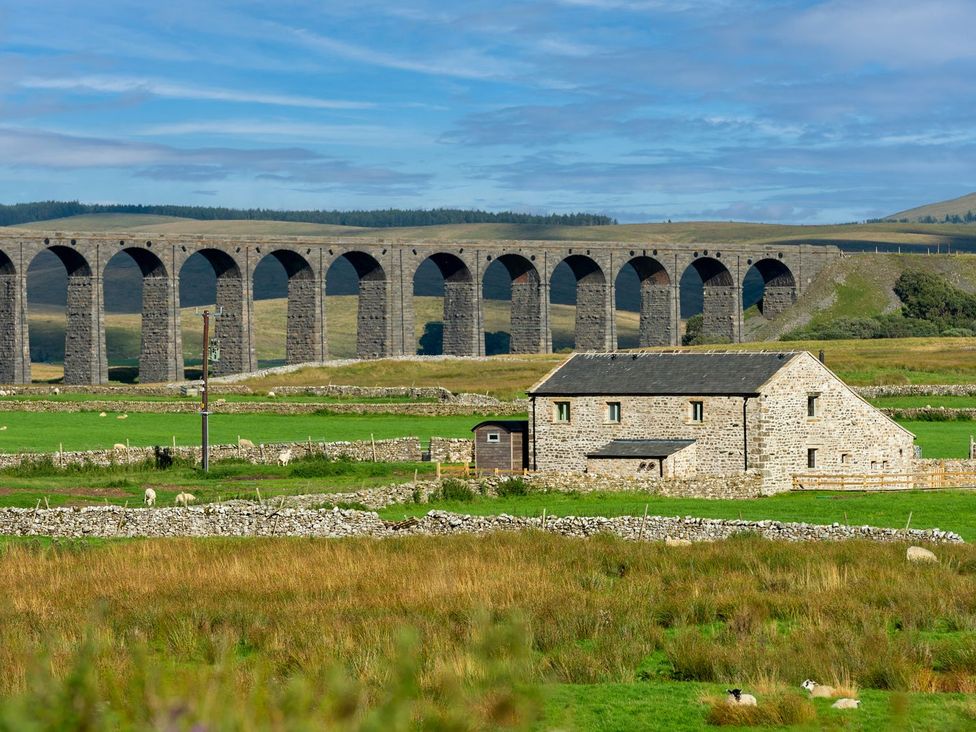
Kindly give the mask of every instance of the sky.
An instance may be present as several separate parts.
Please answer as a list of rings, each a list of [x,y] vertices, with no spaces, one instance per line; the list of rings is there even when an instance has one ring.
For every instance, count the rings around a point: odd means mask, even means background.
[[[84,0],[0,0],[0,203],[55,199],[110,203],[162,203],[302,209],[462,207],[547,213],[585,211],[609,214],[622,222],[677,220],[743,220],[790,223],[835,223],[876,217],[976,190],[976,47],[976,3],[971,0],[863,0],[815,2],[708,0],[399,1],[343,0],[252,2]]]

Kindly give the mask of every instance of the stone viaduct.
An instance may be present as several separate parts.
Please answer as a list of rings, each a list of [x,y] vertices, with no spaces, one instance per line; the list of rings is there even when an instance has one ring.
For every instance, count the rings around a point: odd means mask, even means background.
[[[180,270],[189,257],[199,252],[212,266],[217,280],[216,301],[223,313],[216,328],[222,345],[217,374],[255,371],[252,285],[255,266],[268,255],[281,262],[288,276],[286,355],[290,364],[327,358],[325,279],[330,266],[341,257],[353,265],[359,279],[357,354],[364,359],[415,353],[413,286],[415,270],[429,257],[444,276],[444,354],[484,355],[482,277],[493,261],[501,262],[511,279],[511,353],[551,353],[550,285],[555,268],[565,261],[576,278],[576,349],[602,351],[616,349],[615,282],[622,267],[633,266],[641,282],[640,346],[679,344],[679,279],[692,266],[704,282],[704,333],[717,342],[738,342],[742,335],[742,285],[747,272],[754,266],[765,282],[762,310],[768,318],[785,310],[828,262],[839,255],[837,248],[817,245],[667,244],[564,241],[396,241],[377,238],[170,236],[146,234],[71,234],[10,229],[0,234],[0,383],[30,382],[26,273],[33,258],[44,249],[56,254],[68,273],[65,383],[103,383],[108,374],[105,342],[103,272],[110,259],[122,250],[135,260],[143,276],[142,337],[139,367],[143,383],[183,379],[179,289]]]

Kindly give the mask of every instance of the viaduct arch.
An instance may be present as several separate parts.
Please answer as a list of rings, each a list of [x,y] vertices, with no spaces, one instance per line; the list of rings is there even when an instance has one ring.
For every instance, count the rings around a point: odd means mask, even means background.
[[[551,353],[550,300],[553,271],[564,262],[576,279],[576,349],[602,351],[616,349],[615,292],[617,278],[624,268],[633,268],[640,283],[640,346],[675,345],[680,341],[679,283],[684,272],[693,267],[704,284],[704,336],[716,342],[736,342],[742,339],[742,285],[753,267],[762,276],[765,287],[760,310],[771,318],[790,306],[826,264],[841,254],[834,246],[723,245],[712,250],[695,244],[659,244],[649,248],[628,242],[530,241],[394,241],[377,238],[169,236],[142,234],[71,234],[10,229],[0,235],[0,383],[27,383],[30,379],[26,272],[31,261],[44,249],[59,257],[68,275],[65,383],[104,383],[108,378],[104,326],[104,266],[121,251],[136,261],[143,280],[140,378],[143,382],[180,380],[183,376],[179,276],[188,258],[199,253],[212,267],[216,280],[216,304],[223,311],[216,327],[222,345],[217,374],[255,371],[253,275],[260,260],[273,256],[283,267],[288,279],[286,353],[289,364],[328,358],[326,281],[331,265],[343,258],[357,274],[356,348],[361,359],[415,353],[413,279],[418,267],[429,258],[444,277],[444,353],[476,356],[484,354],[484,309],[482,284],[486,268],[499,261],[511,279],[511,353]]]

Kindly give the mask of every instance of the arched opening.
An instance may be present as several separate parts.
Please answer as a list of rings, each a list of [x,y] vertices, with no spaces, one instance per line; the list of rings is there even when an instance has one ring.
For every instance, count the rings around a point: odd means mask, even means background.
[[[30,329],[29,337],[31,360],[50,364],[63,363],[63,383],[74,384],[101,384],[109,379],[103,332],[100,321],[99,292],[88,261],[74,248],[55,244],[34,256],[28,268],[27,277]],[[55,373],[42,370],[42,377],[50,378]]]
[[[485,270],[482,281],[484,310],[485,350],[486,355],[505,353],[521,354],[528,353],[545,353],[548,349],[547,314],[544,307],[540,276],[534,265],[529,259],[517,254],[506,254],[493,259]],[[508,306],[503,305],[506,300],[510,301]]]
[[[797,296],[795,279],[790,269],[781,261],[777,259],[766,258],[753,263],[743,280],[742,308],[746,311],[755,305],[759,313],[766,319],[772,319],[782,313],[794,303]]]
[[[265,255],[254,268],[252,293],[261,293],[261,299],[255,299],[253,315],[256,353],[260,367],[318,361],[322,360],[321,298],[311,266],[305,257],[291,250],[275,250]]]
[[[622,348],[635,346],[644,347],[674,345],[676,341],[674,318],[674,296],[669,275],[661,263],[655,259],[645,256],[637,256],[628,261],[618,273],[615,285],[618,346]],[[638,314],[637,323],[629,314],[636,310]]]
[[[17,276],[16,268],[10,257],[4,252],[0,250],[0,332],[6,335],[0,354],[0,383],[6,384],[19,383],[30,383],[30,360],[25,336],[26,322],[24,316],[24,299],[26,295],[21,281]]]
[[[680,282],[681,315],[685,323],[685,332],[682,342],[687,344],[706,343],[730,343],[739,341],[741,313],[741,305],[737,287],[730,272],[721,261],[715,258],[704,256],[695,259],[683,272]]]
[[[414,297],[415,329],[419,329],[416,352],[427,355],[442,354],[462,356],[480,355],[483,351],[483,343],[479,325],[479,302],[476,284],[469,268],[460,258],[448,253],[435,253],[423,261],[414,273],[413,291]],[[438,297],[442,297],[442,303],[436,303]]]
[[[557,308],[553,308],[553,313],[550,320],[553,333],[553,349],[558,350],[570,345],[577,351],[606,351],[610,346],[610,306],[607,295],[607,282],[603,271],[593,259],[583,255],[569,255],[554,268],[550,283],[551,299],[553,303],[569,301],[576,306],[572,322],[572,344],[565,343],[562,339],[562,319]]]
[[[141,247],[127,247],[119,250],[107,263],[103,272],[106,350],[110,366],[110,375],[114,380],[133,381],[138,373],[139,382],[146,383],[170,381],[182,378],[182,364],[179,357],[175,293],[165,265],[152,251]]]
[[[345,252],[334,260],[326,272],[327,318],[329,353],[334,357],[377,358],[390,355],[391,328],[388,303],[389,290],[386,272],[380,263],[372,256],[363,252]],[[359,282],[352,293],[348,284],[352,282]],[[355,302],[351,297],[355,293]]]
[[[201,307],[213,309],[217,315],[211,322],[211,337],[218,340],[221,358],[210,366],[213,376],[254,371],[257,367],[252,334],[248,282],[234,258],[224,251],[213,249],[204,249],[196,252],[185,261],[180,270],[180,302],[189,307]],[[183,341],[189,363],[200,364],[202,345],[201,339],[202,319],[194,314],[189,322],[183,322]]]

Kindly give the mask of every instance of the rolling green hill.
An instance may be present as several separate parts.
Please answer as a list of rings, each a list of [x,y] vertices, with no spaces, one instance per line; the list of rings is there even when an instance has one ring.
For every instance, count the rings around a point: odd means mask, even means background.
[[[885,218],[890,221],[899,221],[906,218],[909,222],[916,222],[927,220],[943,221],[947,217],[957,216],[964,217],[970,212],[976,212],[976,193],[971,193],[957,198],[925,205],[896,213]]]

